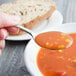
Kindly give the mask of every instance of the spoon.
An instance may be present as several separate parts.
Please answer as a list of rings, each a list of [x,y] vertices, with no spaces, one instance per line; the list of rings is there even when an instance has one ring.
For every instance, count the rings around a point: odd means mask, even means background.
[[[41,33],[37,35],[34,34],[36,33],[34,33],[30,30],[20,25],[15,26],[22,30],[26,32],[30,35],[31,35],[34,41],[40,46],[47,49],[54,50],[59,50],[68,48],[72,45],[73,41],[72,37],[67,34],[60,32],[56,31],[52,31]]]

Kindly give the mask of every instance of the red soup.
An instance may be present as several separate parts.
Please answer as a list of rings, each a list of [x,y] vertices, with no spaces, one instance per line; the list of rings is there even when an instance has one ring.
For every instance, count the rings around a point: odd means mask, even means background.
[[[76,33],[71,34],[69,35],[73,38],[73,42],[72,46],[64,50],[48,50],[44,48],[41,48],[38,54],[37,59],[37,64],[40,71],[43,75],[44,76],[76,76]]]

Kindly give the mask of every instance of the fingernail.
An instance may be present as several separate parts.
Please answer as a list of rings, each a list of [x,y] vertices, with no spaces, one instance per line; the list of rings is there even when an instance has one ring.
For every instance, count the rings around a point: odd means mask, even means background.
[[[20,24],[20,22],[21,18],[19,16],[15,15],[10,15],[3,13],[4,14],[0,14],[0,29],[1,27],[5,27],[14,26]]]
[[[12,16],[13,20],[19,23],[20,19],[20,17],[18,16]]]

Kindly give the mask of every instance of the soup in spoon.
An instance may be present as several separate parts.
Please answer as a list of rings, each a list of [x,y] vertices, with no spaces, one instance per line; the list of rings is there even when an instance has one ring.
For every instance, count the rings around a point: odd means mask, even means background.
[[[36,36],[35,41],[36,43],[42,47],[49,49],[55,50],[64,49],[70,47],[73,41],[71,37],[68,35],[64,33],[60,32],[52,31],[53,32],[48,32],[40,33],[40,34]]]

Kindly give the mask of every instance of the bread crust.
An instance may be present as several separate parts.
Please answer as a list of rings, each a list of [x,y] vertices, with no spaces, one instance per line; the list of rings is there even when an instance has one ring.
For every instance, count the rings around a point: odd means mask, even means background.
[[[39,16],[33,20],[27,23],[23,24],[24,26],[25,27],[29,29],[31,29],[38,25],[39,24],[46,19],[48,19],[50,16],[51,18],[51,16],[55,10],[57,8],[54,6],[52,6],[50,10],[45,14],[41,16]]]
[[[33,20],[27,23],[24,23],[23,26],[31,30],[32,29],[38,25],[43,21],[47,19],[52,16],[53,12],[56,10],[56,6],[54,5],[55,6],[51,6],[50,10],[45,14],[41,16],[39,16]],[[11,33],[11,35],[20,35],[26,33],[24,31],[20,30],[19,31],[19,32],[15,34]],[[46,24],[46,26],[47,26],[47,25]]]

